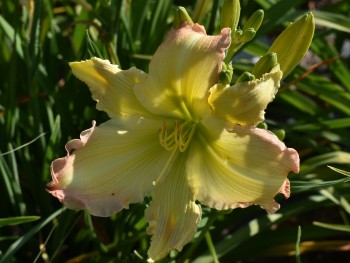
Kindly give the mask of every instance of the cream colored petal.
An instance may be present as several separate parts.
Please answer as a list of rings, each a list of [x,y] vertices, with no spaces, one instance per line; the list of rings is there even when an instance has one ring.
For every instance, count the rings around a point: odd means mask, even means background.
[[[111,117],[116,117],[121,115],[132,116],[152,117],[154,116],[142,106],[137,99],[133,91],[133,86],[144,81],[147,75],[143,72],[135,68],[131,68],[127,70],[122,70],[116,65],[110,64],[109,60],[104,60],[97,58],[93,58],[85,61],[69,63],[75,76],[87,84],[92,94],[93,99],[97,102],[96,109],[104,111]]]
[[[171,153],[166,151],[159,145],[158,132],[162,124],[160,121],[128,117],[122,117],[109,121],[97,127],[93,127],[83,132],[80,140],[71,140],[66,146],[68,156],[55,160],[51,166],[52,182],[48,184],[47,188],[50,193],[56,197],[70,209],[87,209],[91,214],[99,216],[108,216],[125,208],[131,203],[142,202],[145,194],[150,192],[153,188],[152,182],[162,173],[167,162],[171,160]]]
[[[181,153],[175,162],[170,173],[162,183],[156,186],[152,196],[152,203],[147,209],[145,213],[146,220],[150,223],[147,230],[148,234],[153,235],[148,254],[151,260],[159,260],[168,254],[170,250],[174,250],[181,251],[184,245],[192,240],[197,229],[201,216],[201,209],[195,202],[193,193],[189,187],[185,172],[187,153]]]
[[[214,36],[207,36],[204,27],[197,24],[190,24],[185,22],[180,28],[171,30],[164,42],[158,49],[152,59],[149,68],[149,73],[147,79],[142,83],[135,87],[135,93],[141,103],[150,111],[157,114],[175,117],[185,119],[196,118],[202,107],[208,107],[207,100],[209,88],[218,82],[218,74],[220,71],[225,49],[230,45],[230,29],[226,28],[222,30],[220,35]]]
[[[289,196],[289,183],[287,176],[290,171],[299,172],[299,158],[298,154],[294,149],[288,148],[272,133],[262,129],[258,129],[251,126],[246,127],[235,125],[228,133],[225,129],[218,138],[210,137],[210,133],[206,134],[202,131],[203,136],[199,135],[197,140],[193,143],[188,162],[187,171],[190,179],[190,183],[195,190],[196,198],[197,199],[210,207],[218,209],[226,209],[240,207],[245,207],[256,204],[261,206],[270,213],[272,213],[279,209],[279,204],[274,201],[274,196],[278,193],[283,193],[287,199]]]
[[[214,112],[217,116],[223,118],[232,123],[235,123],[243,125],[255,125],[264,120],[264,113],[267,106],[274,98],[280,85],[280,81],[283,74],[278,65],[271,72],[263,75],[260,79],[252,81],[239,83],[232,86],[219,84],[213,86],[210,90],[210,95],[208,101]]]

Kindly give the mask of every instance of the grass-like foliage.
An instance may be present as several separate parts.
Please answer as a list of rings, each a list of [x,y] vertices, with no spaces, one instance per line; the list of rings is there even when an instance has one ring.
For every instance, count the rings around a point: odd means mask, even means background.
[[[223,1],[192,0],[188,1],[154,0],[26,0],[1,0],[0,5],[0,191],[0,262],[146,262],[150,238],[145,231],[147,224],[143,216],[145,205],[137,204],[109,218],[96,218],[83,211],[77,212],[62,208],[61,204],[44,190],[50,179],[50,165],[52,160],[65,155],[64,146],[69,139],[78,138],[80,132],[90,127],[92,119],[101,123],[107,119],[106,113],[97,111],[86,86],[71,74],[68,63],[96,56],[107,59],[125,69],[135,66],[146,71],[151,57],[172,25],[174,13],[178,5],[185,6],[194,21],[205,25],[208,34],[219,33],[219,11]],[[233,61],[234,79],[253,68],[253,59],[265,54],[273,40],[289,23],[309,11],[314,13],[316,25],[315,34],[309,51],[299,66],[286,77],[275,100],[268,106],[266,125],[278,134],[285,133],[285,143],[298,151],[301,159],[301,173],[290,175],[292,194],[288,200],[278,200],[283,208],[271,215],[256,207],[220,212],[203,208],[202,220],[195,238],[179,253],[172,253],[161,262],[258,262],[263,259],[267,262],[349,262],[350,185],[349,181],[350,161],[350,38],[350,1],[264,0],[242,0],[240,22],[244,22],[256,9],[264,9],[265,18],[254,39],[242,47]]]

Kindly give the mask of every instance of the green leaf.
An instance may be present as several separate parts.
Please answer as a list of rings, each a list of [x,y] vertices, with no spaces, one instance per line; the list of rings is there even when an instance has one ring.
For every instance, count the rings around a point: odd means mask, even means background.
[[[16,225],[25,223],[35,221],[40,219],[40,217],[38,216],[24,216],[20,217],[14,217],[4,218],[0,218],[0,227],[11,225]]]
[[[324,38],[317,38],[312,42],[311,49],[314,53],[318,54],[319,57],[324,60],[336,58],[332,63],[328,64],[328,68],[332,73],[341,83],[346,89],[350,91],[350,71],[346,63],[346,60],[342,59],[340,52],[336,48],[334,44],[324,40]]]
[[[96,57],[103,58],[98,48],[90,36],[89,32],[90,31],[86,30],[86,35],[87,48],[90,56],[92,57]]]
[[[350,127],[350,118],[340,118],[342,119],[326,120],[315,121],[315,123],[302,124],[293,126],[292,129],[293,130],[301,130],[306,131],[311,130],[330,129],[341,129]]]
[[[316,221],[314,221],[313,224],[320,227],[328,229],[337,230],[337,231],[350,232],[350,226],[348,225],[334,224],[324,223]]]
[[[22,42],[19,36],[15,31],[11,25],[6,21],[2,15],[0,15],[0,27],[5,33],[15,47],[17,54],[22,58],[24,57],[23,52],[23,50],[21,44]]]
[[[303,199],[302,206],[298,202],[287,205],[283,207],[283,212],[272,214],[265,215],[256,217],[243,225],[230,234],[223,237],[222,240],[218,240],[215,246],[216,252],[219,258],[229,254],[229,253],[234,251],[239,245],[255,236],[260,233],[264,231],[272,225],[280,223],[293,216],[295,216],[304,212],[320,208],[323,206],[326,199],[324,197],[318,198],[314,198],[314,195]],[[209,252],[204,252],[204,253],[191,262],[196,263],[207,263],[212,262],[212,258]]]
[[[328,166],[329,168],[337,172],[350,177],[350,172],[345,171],[331,166]]]
[[[12,243],[4,254],[1,258],[1,262],[8,262],[14,255],[23,245],[46,225],[49,223],[58,216],[65,210],[63,209],[59,209],[49,216],[44,220],[32,228],[25,234],[19,238],[13,243]]]
[[[282,99],[283,101],[288,103],[294,107],[302,112],[312,116],[316,115],[319,109],[319,106],[313,100],[296,90],[291,90],[287,89],[282,92],[278,93],[278,97]],[[294,130],[296,126],[293,125]]]
[[[339,14],[324,11],[316,10],[313,13],[315,17],[315,21],[316,25],[321,26],[323,26],[334,29],[349,33],[350,33],[350,17]]]
[[[301,230],[300,224],[298,227],[297,238],[295,246],[296,261],[297,263],[301,263],[300,250],[300,244],[301,234],[302,233]]]
[[[305,191],[318,189],[325,188],[331,186],[339,185],[350,181],[350,178],[346,177],[341,179],[328,181],[315,182],[301,181],[292,181],[290,182],[292,191],[293,193],[297,193]]]
[[[317,167],[323,165],[328,165],[332,163],[345,164],[350,164],[350,153],[349,153],[342,151],[333,151],[335,152],[331,152],[319,155],[308,159],[303,162],[301,166],[301,170],[303,174],[307,173],[311,171]]]
[[[340,86],[333,82],[329,79],[323,76],[309,75],[307,78],[297,84],[298,88],[305,93],[315,96],[323,101],[328,103],[333,106],[340,111],[350,116],[350,93],[346,91]]]

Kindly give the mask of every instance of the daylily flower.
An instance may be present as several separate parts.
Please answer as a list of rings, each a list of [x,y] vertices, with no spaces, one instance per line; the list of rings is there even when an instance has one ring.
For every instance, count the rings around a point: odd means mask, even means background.
[[[180,251],[184,245],[192,240],[201,217],[201,204],[218,210],[259,205],[272,214],[280,207],[273,197],[280,192],[288,199],[290,192],[287,176],[290,171],[299,172],[299,156],[295,150],[287,147],[273,133],[256,127],[264,118],[264,110],[276,94],[282,75],[278,65],[259,79],[230,86],[219,83],[219,75],[226,50],[230,44],[230,28],[224,28],[218,36],[208,36],[201,25],[184,22],[180,27],[172,29],[151,60],[148,74],[134,68],[123,70],[107,61],[96,58],[70,64],[74,74],[88,85],[97,104],[97,109],[105,111],[111,119],[99,126],[95,126],[82,132],[79,139],[72,140],[66,144],[67,156],[54,160],[51,166],[52,182],[48,184],[48,191],[70,209],[86,209],[94,216],[109,216],[125,208],[132,203],[143,202],[145,195],[151,195],[152,201],[144,213],[149,225],[146,232],[153,235],[148,253],[150,259],[157,260],[165,256],[173,249]]]

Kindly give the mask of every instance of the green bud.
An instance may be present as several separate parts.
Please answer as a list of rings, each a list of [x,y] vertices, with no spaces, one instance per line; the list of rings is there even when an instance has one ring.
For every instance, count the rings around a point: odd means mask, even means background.
[[[268,52],[276,52],[278,59],[278,63],[280,64],[284,79],[299,63],[307,51],[311,43],[313,37],[315,26],[314,17],[312,13],[308,13],[302,17],[292,24],[281,33],[273,43]]]
[[[242,75],[237,79],[236,83],[239,83],[249,81],[255,80],[255,76],[249,72],[245,71],[247,72],[242,73]]]
[[[275,130],[274,133],[278,138],[280,141],[283,141],[285,137],[285,135],[286,135],[284,130],[282,129],[278,129],[280,130]]]
[[[264,17],[264,11],[261,9],[256,11],[252,14],[244,25],[242,30],[244,31],[248,29],[249,28],[253,28],[256,33],[258,29],[259,29]]]
[[[223,28],[227,27],[231,28],[233,32],[235,31],[238,25],[239,20],[240,16],[240,9],[241,9],[239,0],[225,0],[222,6],[221,11],[221,17],[220,22],[221,28]]]
[[[276,53],[270,52],[260,58],[258,62],[255,65],[252,71],[252,73],[257,79],[261,78],[262,75],[271,71],[271,69],[275,67],[278,63],[278,61]]]
[[[267,130],[268,128],[268,126],[266,122],[262,122],[258,124],[257,127],[258,128]]]
[[[256,32],[253,28],[249,28],[246,30],[244,30],[242,35],[239,40],[241,43],[245,43],[248,42],[253,39],[256,33]]]
[[[243,33],[243,31],[239,29],[237,29],[234,33],[233,37],[234,35],[234,39],[240,39],[242,37]]]
[[[232,79],[233,71],[232,62],[231,62],[227,65],[226,63],[222,62],[222,70],[219,75],[220,83],[225,84],[230,84],[230,83]]]
[[[178,7],[174,16],[173,26],[176,28],[179,28],[182,24],[182,23],[186,21],[192,24],[193,24],[193,22],[191,18],[185,8],[180,6],[181,7]]]
[[[239,29],[237,29],[231,36],[231,42],[232,42],[229,48],[229,50],[242,43],[241,42],[240,40],[243,34],[243,31]]]

